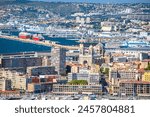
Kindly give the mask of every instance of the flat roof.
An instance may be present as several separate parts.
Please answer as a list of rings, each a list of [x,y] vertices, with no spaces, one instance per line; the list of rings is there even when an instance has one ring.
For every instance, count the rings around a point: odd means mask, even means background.
[[[142,81],[132,80],[127,80],[123,81],[120,81],[120,83],[124,83],[137,84],[150,84],[150,82],[146,81]]]

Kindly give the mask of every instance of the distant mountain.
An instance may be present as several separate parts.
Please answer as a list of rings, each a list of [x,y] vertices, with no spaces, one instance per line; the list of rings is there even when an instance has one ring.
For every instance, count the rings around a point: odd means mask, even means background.
[[[18,2],[26,1],[28,0],[1,0],[0,2],[13,2],[20,1]]]
[[[30,1],[28,0],[0,0],[0,6],[3,5],[13,4],[16,3],[14,4],[19,3],[26,3]]]
[[[25,5],[23,6],[27,5],[29,7],[36,7],[34,8],[38,7],[38,9],[46,9],[53,13],[57,15],[64,16],[69,16],[73,13],[78,12],[82,12],[87,10],[89,8],[84,7],[84,6],[71,3],[59,2],[42,2],[38,1],[26,0],[0,0],[0,6],[9,5]],[[39,13],[36,11],[37,12],[33,12],[33,10],[29,10],[28,12],[24,12],[29,15],[30,13],[32,17],[33,16]],[[34,13],[36,14],[33,14]]]

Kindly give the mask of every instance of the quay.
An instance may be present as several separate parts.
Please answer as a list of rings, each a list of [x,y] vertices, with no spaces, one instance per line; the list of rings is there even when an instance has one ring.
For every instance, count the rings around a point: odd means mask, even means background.
[[[75,50],[80,48],[77,46],[69,46],[57,44],[54,42],[47,40],[41,41],[37,41],[29,39],[23,39],[13,36],[0,35],[0,38],[3,38],[11,40],[19,41],[27,43],[31,43],[39,45],[47,46],[48,47],[53,47],[51,46],[56,47],[64,48],[68,50]]]

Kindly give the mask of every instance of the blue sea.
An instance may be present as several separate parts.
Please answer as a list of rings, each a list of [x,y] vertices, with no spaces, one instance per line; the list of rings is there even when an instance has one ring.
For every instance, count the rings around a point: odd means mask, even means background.
[[[0,38],[0,54],[7,53],[13,53],[20,52],[35,51],[41,51],[39,52],[46,51],[50,51],[51,47],[48,47],[40,45],[33,44],[20,42],[18,41],[14,41],[2,38]],[[76,45],[79,43],[75,41],[77,40],[69,40],[65,38],[52,38],[45,36],[45,39],[48,40],[54,41],[60,44],[65,45]],[[16,32],[14,33],[10,33],[13,35],[18,35],[18,33]]]

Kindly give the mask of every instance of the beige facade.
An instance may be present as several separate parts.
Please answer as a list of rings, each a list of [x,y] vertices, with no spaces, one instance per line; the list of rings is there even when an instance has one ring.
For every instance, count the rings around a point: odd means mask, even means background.
[[[142,80],[145,81],[150,82],[150,71],[145,71],[143,75]]]
[[[122,80],[118,82],[118,84],[113,85],[113,83],[110,87],[110,89],[109,93],[113,95],[119,95],[119,96],[123,95],[127,97],[130,96],[137,96],[145,94],[143,95],[149,95],[150,93],[150,82],[143,81],[131,80]]]
[[[100,66],[95,64],[92,64],[91,66],[90,73],[99,73],[100,71]]]
[[[42,66],[50,66],[51,64],[49,58],[45,56],[45,57],[42,58]]]
[[[109,93],[113,95],[118,95],[119,90],[119,86],[117,85],[114,85],[110,86],[110,88]]]
[[[141,79],[141,77],[140,72],[139,74],[137,70],[114,70],[111,68],[109,72],[109,81],[112,81],[113,79],[117,80],[116,79],[122,80],[120,79],[127,79],[131,80],[132,79]]]
[[[11,89],[11,81],[7,79],[4,78],[0,78],[0,91],[12,90]]]
[[[109,31],[108,32],[114,30],[113,29],[113,27],[111,26],[102,26],[101,30],[103,31],[107,31],[105,32]]]
[[[83,65],[87,64],[87,65],[91,66],[92,63],[93,65],[93,46],[91,46],[88,48],[87,49],[89,50],[85,51],[85,49],[86,49],[83,44],[80,44],[80,49],[79,60],[79,64]]]
[[[137,94],[137,96],[142,94],[149,95],[150,93],[150,82],[143,81],[139,81],[133,80],[132,81],[128,80],[129,81],[123,81],[119,83],[119,88],[120,88],[119,92],[120,94],[123,93],[127,96],[136,96]]]
[[[26,75],[23,75],[19,74],[21,75],[17,74],[15,79],[15,83],[14,88],[17,89],[21,89],[26,90],[27,88],[26,84],[27,80]]]
[[[28,84],[27,88],[28,90],[28,92],[34,92],[35,88],[34,89],[34,84],[32,83],[33,84]]]
[[[21,89],[26,90],[26,80],[27,76],[23,74],[12,70],[6,69],[0,69],[0,77],[5,77],[3,78],[11,80],[11,88],[14,89]]]
[[[148,61],[142,61],[141,64],[140,68],[147,68],[148,66]]]
[[[79,71],[79,66],[75,65],[74,64],[71,68],[71,73],[78,73]]]

